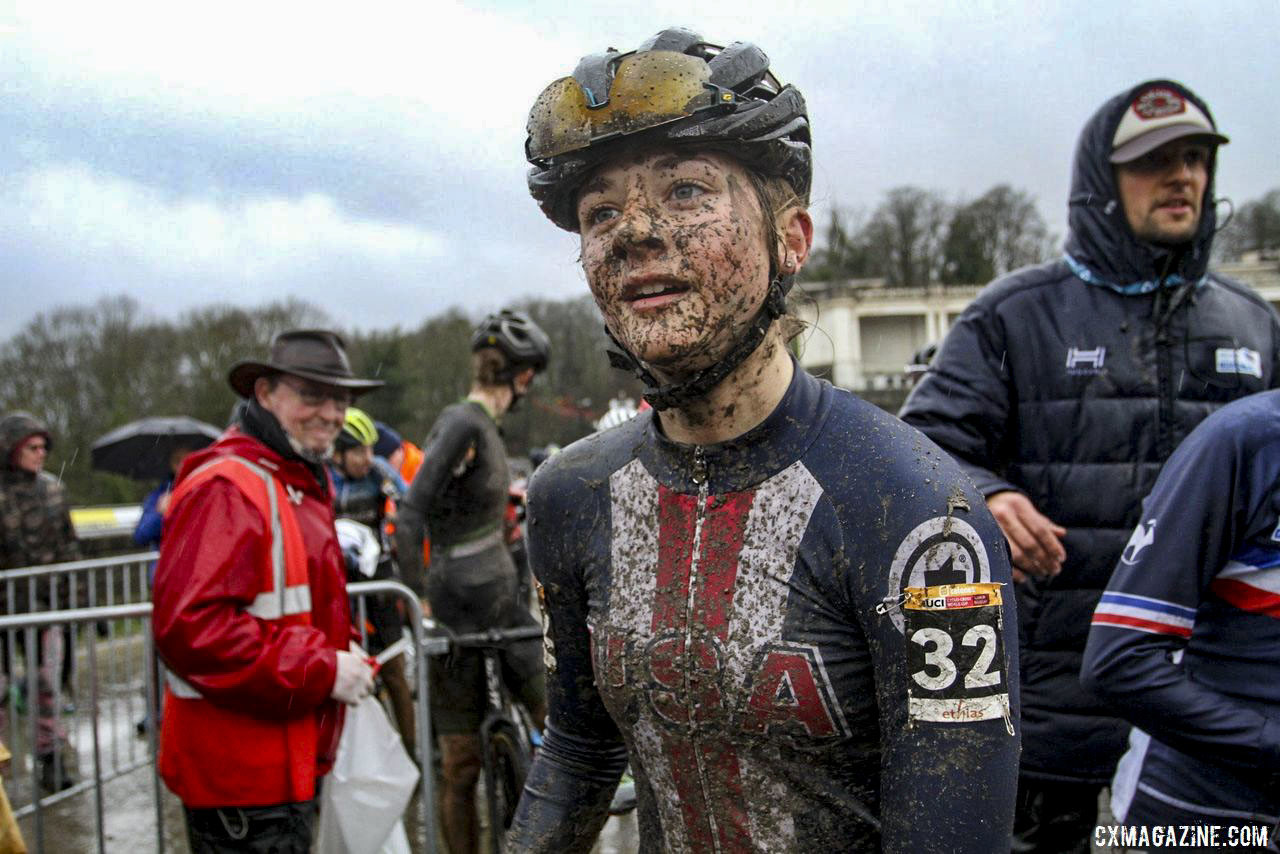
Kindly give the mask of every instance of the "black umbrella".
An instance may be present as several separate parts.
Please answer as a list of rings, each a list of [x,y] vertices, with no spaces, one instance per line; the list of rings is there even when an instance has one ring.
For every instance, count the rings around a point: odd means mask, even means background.
[[[170,476],[170,457],[176,448],[198,449],[211,444],[221,434],[218,429],[204,422],[185,416],[170,417],[149,417],[123,425],[96,440],[91,447],[92,468],[124,475],[136,479],[162,479]]]

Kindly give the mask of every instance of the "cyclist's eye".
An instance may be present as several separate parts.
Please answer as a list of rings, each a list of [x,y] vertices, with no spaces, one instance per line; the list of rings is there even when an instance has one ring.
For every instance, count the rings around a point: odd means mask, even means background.
[[[599,225],[615,218],[619,216],[619,212],[616,208],[605,205],[601,205],[589,210],[585,219],[589,225]]]
[[[675,186],[672,191],[672,198],[681,201],[691,200],[705,193],[704,188],[692,183],[680,183]]]

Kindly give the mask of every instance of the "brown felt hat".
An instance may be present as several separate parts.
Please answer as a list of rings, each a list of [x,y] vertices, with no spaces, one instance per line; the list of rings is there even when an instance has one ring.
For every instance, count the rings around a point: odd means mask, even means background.
[[[336,333],[326,330],[290,330],[278,334],[272,341],[267,362],[246,360],[236,363],[231,369],[228,376],[229,384],[238,395],[247,398],[252,396],[254,384],[259,377],[279,373],[287,373],[328,385],[351,389],[356,395],[384,386],[384,381],[358,378],[354,376],[345,349],[343,339]]]

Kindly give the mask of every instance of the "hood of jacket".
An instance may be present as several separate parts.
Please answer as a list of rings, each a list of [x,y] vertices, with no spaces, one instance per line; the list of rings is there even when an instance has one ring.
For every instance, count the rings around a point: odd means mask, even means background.
[[[1173,287],[1189,282],[1199,282],[1206,274],[1216,223],[1214,184],[1216,165],[1216,145],[1209,163],[1207,183],[1198,228],[1190,244],[1170,248],[1137,239],[1129,225],[1119,194],[1110,157],[1113,139],[1123,115],[1138,93],[1154,85],[1171,87],[1200,108],[1213,123],[1208,105],[1183,85],[1171,80],[1148,80],[1137,85],[1105,102],[1083,128],[1076,147],[1069,201],[1069,233],[1066,245],[1067,261],[1078,276],[1091,284],[1107,287],[1125,294],[1149,293],[1162,285]]]
[[[33,415],[23,411],[15,411],[0,417],[0,469],[9,470],[13,469],[10,457],[14,449],[24,440],[33,435],[42,435],[51,449],[52,445],[51,437],[45,424]]]

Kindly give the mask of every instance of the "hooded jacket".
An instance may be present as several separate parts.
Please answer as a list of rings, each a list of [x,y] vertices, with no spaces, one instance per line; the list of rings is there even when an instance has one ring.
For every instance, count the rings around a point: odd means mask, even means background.
[[[1078,676],[1090,618],[1164,461],[1200,421],[1226,402],[1276,385],[1280,364],[1280,317],[1247,286],[1207,272],[1215,221],[1212,161],[1199,226],[1191,243],[1173,249],[1139,241],[1128,224],[1109,159],[1115,130],[1136,93],[1156,83],[1176,89],[1209,115],[1208,107],[1180,84],[1150,80],[1106,102],[1083,128],[1075,155],[1069,210],[1070,231],[1064,259],[1014,272],[984,288],[946,337],[930,370],[905,403],[901,416],[955,456],[985,497],[1004,490],[1020,490],[1045,516],[1065,527],[1066,560],[1059,577],[1018,585],[1024,734],[1021,773],[1035,778],[1107,782],[1124,745],[1126,727],[1080,686]]]
[[[27,412],[12,412],[0,419],[0,570],[4,570],[76,560],[81,556],[70,518],[68,502],[61,481],[44,470],[34,474],[16,468],[11,460],[14,451],[28,436],[41,435],[49,442],[49,431],[43,423]],[[47,610],[55,604],[62,608],[69,607],[65,585],[55,595],[48,585],[38,585],[36,593],[36,610]],[[27,612],[29,603],[25,595],[17,595],[13,612]],[[9,614],[7,585],[0,585],[0,606]]]
[[[343,720],[341,706],[329,697],[336,677],[336,650],[347,649],[351,636],[343,559],[334,529],[331,486],[323,466],[307,462],[291,451],[276,420],[253,404],[240,406],[238,423],[211,446],[188,456],[175,484],[218,456],[236,455],[271,471],[289,493],[306,554],[311,609],[309,625],[285,625],[260,619],[246,612],[262,590],[263,564],[269,521],[233,483],[218,476],[175,501],[168,511],[155,580],[153,624],[157,648],[169,668],[214,705],[246,716],[246,728],[261,737],[264,722],[278,722],[281,743],[289,720],[310,714],[316,721],[315,767],[306,784],[330,770]],[[163,777],[189,806],[201,807],[268,804],[310,799],[312,791],[294,791],[281,780],[282,772],[276,753],[246,739],[232,744],[208,744],[208,755],[160,755]]]

